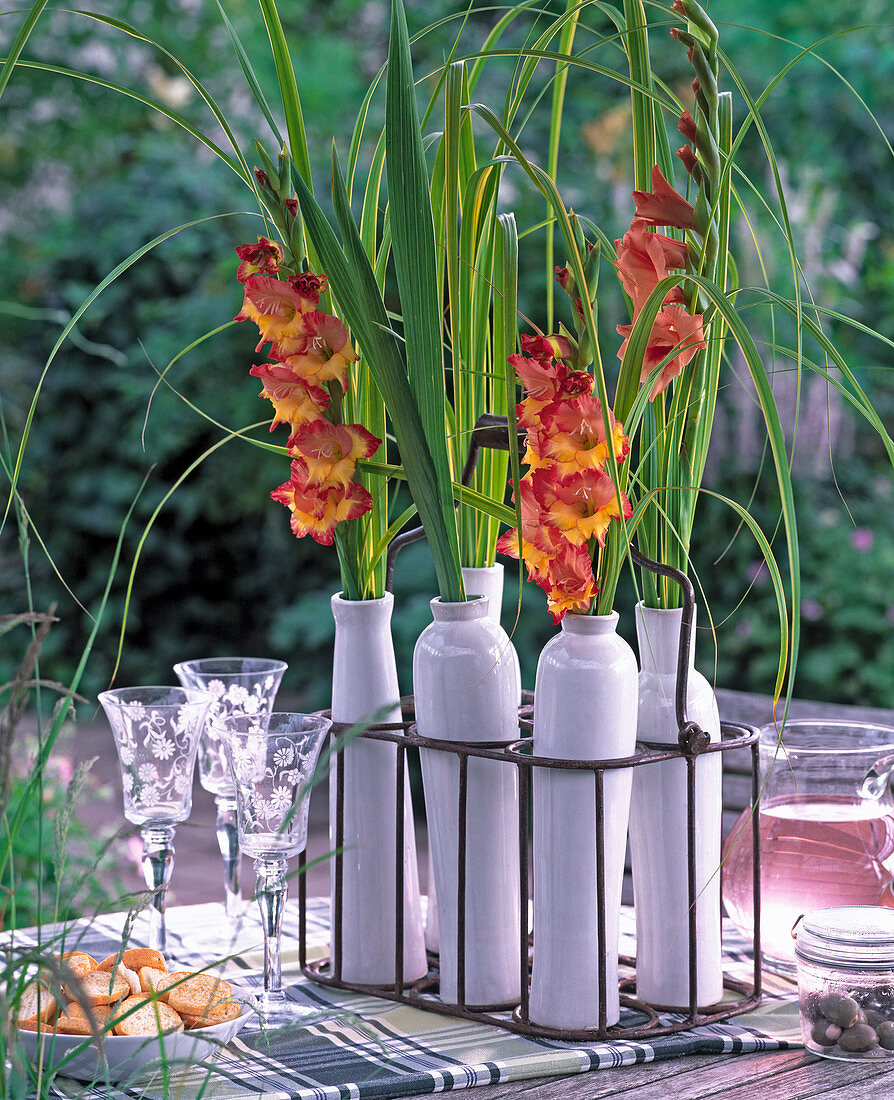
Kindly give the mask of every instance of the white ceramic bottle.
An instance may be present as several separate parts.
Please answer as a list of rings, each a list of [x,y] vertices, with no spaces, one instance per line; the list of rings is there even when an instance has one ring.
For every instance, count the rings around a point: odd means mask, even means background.
[[[357,737],[342,752],[345,778],[343,856],[341,977],[357,984],[388,985],[396,981],[396,744]],[[336,627],[332,696],[332,720],[352,724],[367,718],[379,722],[400,722],[399,691],[390,624],[394,597],[388,592],[382,599],[353,601],[334,595],[331,604]],[[403,980],[416,980],[427,972],[410,784],[405,771],[403,828],[404,928]],[[335,846],[336,773],[334,761],[330,778],[330,840]],[[332,863],[332,890],[334,899],[335,859]]]
[[[652,1004],[688,1007],[690,1002],[689,955],[689,904],[687,862],[687,763],[680,759],[635,768],[630,827],[630,839],[637,935],[637,997]],[[722,801],[722,754],[714,752],[695,758],[695,820],[697,1005],[706,1006],[716,1003],[723,995],[720,906],[720,872]],[[682,610],[651,609],[639,603],[635,611],[640,660],[638,740],[676,746],[678,742],[675,695]],[[716,699],[708,681],[694,669],[694,643],[691,647],[685,717],[709,734],[712,743],[720,740],[720,723]]]
[[[459,758],[447,751],[421,750],[429,838],[436,889],[440,943],[441,997],[446,1001],[478,1006],[516,1002],[520,996],[519,850],[518,845],[518,782],[516,766],[496,760],[470,759],[467,768],[467,791],[464,990],[458,989]],[[511,741],[518,737],[518,671],[506,633],[488,616],[488,600],[484,597],[456,603],[431,602],[434,620],[420,635],[414,653],[414,686],[418,734],[438,740],[473,743]]]
[[[531,1022],[556,1029],[582,1029],[599,1026],[599,942],[598,931],[596,785],[593,772],[534,768],[534,944],[529,1011]],[[559,759],[604,760],[631,756],[635,749],[637,700],[636,661],[630,646],[616,633],[617,613],[599,616],[565,614],[560,633],[549,641],[540,655],[535,688],[534,754]],[[607,1027],[619,1020],[618,961],[619,920],[631,783],[631,768],[604,771],[605,998]]]

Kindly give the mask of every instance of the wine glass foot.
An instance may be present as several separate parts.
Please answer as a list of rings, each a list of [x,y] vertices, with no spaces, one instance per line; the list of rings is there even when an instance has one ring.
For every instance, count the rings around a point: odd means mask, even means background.
[[[319,1021],[327,1015],[319,1008],[304,1005],[289,999],[284,992],[259,992],[252,998],[264,1028],[271,1029],[286,1027],[306,1026]]]

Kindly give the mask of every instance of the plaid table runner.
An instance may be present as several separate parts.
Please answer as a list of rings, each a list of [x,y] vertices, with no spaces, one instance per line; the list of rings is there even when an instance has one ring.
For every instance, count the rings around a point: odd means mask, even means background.
[[[49,1095],[87,1100],[176,1097],[183,1100],[235,1100],[254,1096],[274,1100],[385,1100],[547,1075],[560,1075],[669,1058],[692,1052],[739,1053],[779,1049],[800,1044],[793,986],[779,982],[763,1007],[746,1017],[646,1041],[617,1041],[584,1045],[524,1037],[492,1027],[435,1014],[372,997],[315,986],[299,974],[297,949],[298,907],[289,902],[283,925],[283,971],[293,999],[321,1010],[320,1021],[300,1029],[265,1034],[253,1020],[211,1062],[176,1071],[165,1084],[159,1077],[111,1085],[101,1080],[91,1086],[60,1077],[53,1079]],[[169,951],[179,968],[205,967],[216,958],[235,956],[216,969],[244,989],[262,985],[263,952],[261,930],[253,907],[248,908],[236,936],[231,935],[220,903],[170,909],[167,918]],[[81,949],[101,959],[119,948],[125,914],[113,914],[71,927],[63,949]],[[310,958],[329,953],[329,899],[309,899],[308,937]],[[728,924],[724,932],[725,970],[748,980],[750,964],[749,947]],[[622,953],[633,954],[633,913],[629,908],[622,912]],[[146,943],[146,918],[139,917],[131,933],[132,943]],[[14,932],[17,945],[36,942],[31,932]]]

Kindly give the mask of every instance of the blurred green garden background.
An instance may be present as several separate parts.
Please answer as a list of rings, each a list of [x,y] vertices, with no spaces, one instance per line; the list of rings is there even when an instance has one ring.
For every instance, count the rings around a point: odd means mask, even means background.
[[[144,479],[148,479],[127,527],[110,603],[81,689],[88,697],[109,683],[124,622],[118,682],[167,682],[174,661],[223,653],[279,655],[292,665],[283,684],[311,708],[327,705],[333,632],[328,596],[339,587],[336,554],[290,534],[287,513],[268,496],[287,475],[284,459],[234,439],[215,451],[174,492],[145,538],[128,606],[127,577],[152,512],[191,463],[226,435],[207,418],[236,430],[268,416],[250,374],[255,337],[242,326],[226,327],[241,304],[234,247],[263,231],[241,182],[205,149],[140,101],[64,74],[17,67],[0,104],[0,389],[6,436],[0,443],[10,466],[47,358],[65,322],[96,285],[130,253],[171,228],[196,221],[145,256],[98,297],[54,361],[44,381],[19,479],[25,526],[8,520],[0,538],[0,609],[14,612],[56,604],[59,621],[43,650],[43,668],[66,683],[81,652],[109,573],[119,528]],[[811,0],[715,0],[709,7],[725,48],[754,96],[804,47],[820,43],[782,79],[762,108],[786,189],[806,294],[891,338],[894,333],[894,208],[890,188],[892,157],[884,135],[894,133],[894,35],[887,0],[817,5]],[[795,335],[781,322],[764,333],[766,362],[792,435],[803,575],[803,641],[795,693],[803,697],[894,707],[894,478],[881,445],[819,377],[805,377],[796,407],[797,380],[787,363],[775,365],[772,344],[794,347]],[[292,0],[281,8],[301,92],[318,190],[325,194],[332,137],[343,156],[365,90],[386,57],[388,9],[380,0]],[[773,593],[755,546],[730,513],[706,494],[696,529],[694,565],[718,635],[699,640],[700,667],[720,686],[769,693],[776,673],[778,627]],[[622,84],[571,71],[558,179],[566,204],[622,235],[629,221],[631,181],[629,97]],[[162,52],[75,14],[47,7],[23,57],[149,92],[211,134],[214,122],[195,90]],[[245,148],[267,130],[247,90],[216,4],[201,0],[110,0],[94,8],[138,27],[180,57],[220,101]],[[748,502],[767,533],[775,532],[779,510],[771,472],[765,469],[760,417],[731,354],[705,488]],[[395,634],[404,691],[410,691],[410,656],[436,586],[423,544],[398,559]],[[894,421],[891,349],[830,318],[825,324],[891,431]],[[414,44],[417,78],[440,67],[467,5],[457,0],[407,0],[411,31],[455,17]],[[790,257],[755,226],[738,223],[741,283],[792,281]],[[539,649],[553,631],[541,592],[527,584],[514,635],[529,688]],[[542,228],[522,238],[520,306],[524,316],[544,326],[544,232]],[[224,7],[271,94],[276,84],[256,0],[225,0]],[[603,268],[599,301],[605,360],[612,363],[624,304],[613,273]],[[520,172],[509,176],[503,199],[524,229],[542,222],[545,211]],[[658,28],[652,44],[671,88],[688,84],[685,59]],[[541,163],[549,112],[546,99],[525,129],[526,151]],[[28,640],[16,630],[0,638],[0,682],[7,681]],[[463,39],[481,43],[498,16],[488,4],[475,3]],[[757,132],[751,131],[742,162],[772,195]],[[496,65],[478,85],[477,99],[501,101],[506,86]],[[518,587],[509,561],[504,625],[511,629]],[[595,6],[583,17],[594,45],[607,30]],[[4,54],[21,18],[6,13],[0,24]],[[615,602],[632,630],[632,583]],[[555,67],[544,63],[537,88],[546,89]],[[558,15],[565,3],[543,0],[542,11]]]

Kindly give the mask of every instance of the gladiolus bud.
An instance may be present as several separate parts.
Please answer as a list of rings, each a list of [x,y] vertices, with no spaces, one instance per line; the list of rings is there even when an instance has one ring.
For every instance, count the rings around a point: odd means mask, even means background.
[[[701,180],[702,176],[700,167],[692,149],[690,145],[685,144],[676,153],[684,165],[687,171],[697,183]]]
[[[561,267],[556,266],[555,269],[555,278],[561,288],[570,294],[573,287],[573,278],[567,266]]]
[[[686,109],[681,116],[678,125],[678,131],[690,142],[695,142],[697,137],[697,125],[690,111]]]

